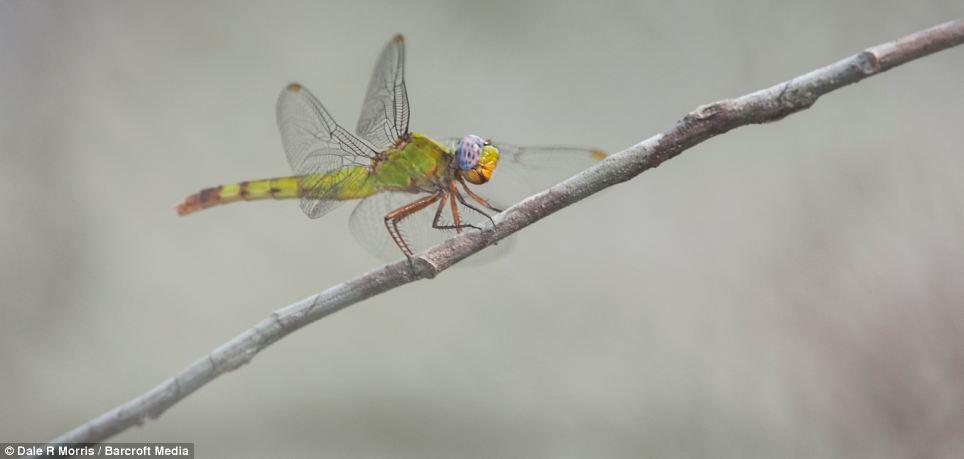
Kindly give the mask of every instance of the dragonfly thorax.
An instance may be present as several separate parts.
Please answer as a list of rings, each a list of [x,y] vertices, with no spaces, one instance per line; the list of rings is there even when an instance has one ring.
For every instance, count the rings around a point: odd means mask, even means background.
[[[456,165],[465,179],[474,184],[482,184],[488,182],[498,162],[499,156],[498,149],[477,135],[466,135],[459,140],[456,147],[455,155]]]

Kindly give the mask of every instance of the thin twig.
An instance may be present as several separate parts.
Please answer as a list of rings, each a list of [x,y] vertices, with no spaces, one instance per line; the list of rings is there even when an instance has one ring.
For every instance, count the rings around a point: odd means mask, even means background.
[[[684,117],[668,130],[607,158],[595,166],[545,191],[528,198],[495,217],[495,226],[489,230],[463,234],[417,255],[414,273],[407,262],[401,261],[386,265],[306,299],[273,312],[271,316],[224,344],[160,385],[53,440],[52,444],[100,442],[132,426],[157,417],[180,400],[222,374],[240,367],[272,343],[308,324],[346,307],[404,284],[423,278],[431,278],[459,261],[561,209],[605,188],[626,181],[707,139],[744,125],[771,122],[812,106],[821,95],[908,62],[964,42],[964,19],[946,23],[864,51],[830,65],[771,87],[734,99],[725,100],[699,107]]]

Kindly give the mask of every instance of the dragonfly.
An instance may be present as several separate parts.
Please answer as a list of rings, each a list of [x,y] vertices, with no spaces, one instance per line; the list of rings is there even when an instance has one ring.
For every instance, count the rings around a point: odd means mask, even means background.
[[[281,91],[276,107],[277,122],[287,159],[295,175],[227,184],[202,189],[175,206],[181,216],[226,203],[271,199],[300,199],[300,207],[309,218],[320,218],[347,201],[358,201],[349,221],[350,230],[361,245],[380,258],[390,259],[400,251],[411,261],[414,254],[466,230],[494,227],[493,215],[502,211],[505,202],[515,202],[603,159],[607,154],[597,149],[574,147],[522,147],[494,141],[472,134],[451,138],[434,138],[409,130],[410,112],[404,73],[404,38],[397,34],[384,48],[373,71],[354,135],[337,123],[320,101],[299,83],[291,83]]]

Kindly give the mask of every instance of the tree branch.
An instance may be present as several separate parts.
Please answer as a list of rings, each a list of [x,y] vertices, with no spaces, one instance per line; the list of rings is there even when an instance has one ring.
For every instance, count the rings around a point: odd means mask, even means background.
[[[821,95],[885,71],[899,65],[960,44],[964,41],[964,19],[936,26],[891,42],[876,46],[827,66],[771,87],[734,99],[724,100],[700,107],[685,116],[668,130],[609,157],[595,166],[513,206],[494,218],[495,226],[484,231],[463,234],[417,255],[414,272],[405,260],[389,264],[274,312],[270,316],[213,351],[160,385],[53,440],[52,444],[100,442],[134,425],[159,416],[168,408],[222,374],[240,367],[272,343],[302,327],[346,307],[418,279],[431,278],[459,261],[561,209],[605,188],[626,181],[707,139],[744,125],[771,122],[812,106]]]

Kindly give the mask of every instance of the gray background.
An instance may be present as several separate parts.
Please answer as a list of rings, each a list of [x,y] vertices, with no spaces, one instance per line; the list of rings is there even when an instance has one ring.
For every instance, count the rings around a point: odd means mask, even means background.
[[[772,125],[744,128],[710,141],[629,183],[617,186],[524,230],[510,256],[480,267],[461,267],[359,304],[277,343],[240,371],[220,378],[147,425],[116,436],[115,441],[196,441],[200,457],[286,455],[435,457],[474,456],[862,457],[959,456],[964,453],[964,245],[964,128],[964,48],[926,58],[825,97],[812,109]],[[312,89],[344,125],[353,126],[375,58],[392,33],[406,33],[414,129],[443,137],[471,132],[521,143],[593,144],[614,152],[664,129],[696,105],[766,87],[876,44],[962,15],[961,2],[799,2],[783,5],[751,1],[695,3],[467,2],[266,3],[204,2],[5,2],[0,5],[0,441],[45,441],[146,390],[279,308],[378,265],[347,232],[348,206],[317,221],[307,220],[294,202],[243,203],[178,219],[171,206],[203,186],[288,173],[274,121],[274,97],[293,79]]]

